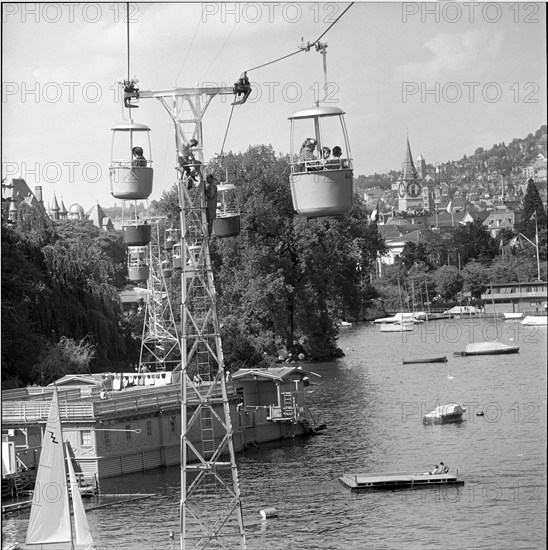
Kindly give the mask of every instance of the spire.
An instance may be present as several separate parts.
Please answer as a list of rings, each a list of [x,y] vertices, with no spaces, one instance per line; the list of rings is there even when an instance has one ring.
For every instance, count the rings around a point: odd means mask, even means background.
[[[54,192],[54,196],[51,208],[52,213],[60,210],[56,196]]]
[[[400,181],[412,181],[420,179],[419,175],[415,167],[412,156],[408,136],[407,139],[407,145],[405,159],[402,166],[402,170],[400,178]]]

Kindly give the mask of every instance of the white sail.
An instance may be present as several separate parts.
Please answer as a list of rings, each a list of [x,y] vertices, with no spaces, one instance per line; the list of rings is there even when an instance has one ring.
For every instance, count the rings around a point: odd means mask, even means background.
[[[57,391],[55,388],[44,434],[27,534],[26,543],[31,545],[72,542],[70,508],[65,466],[60,415],[59,411]]]
[[[87,519],[74,469],[71,456],[68,449],[69,445],[67,441],[67,460],[73,508],[74,516],[76,548],[93,548],[94,546],[92,536]]]

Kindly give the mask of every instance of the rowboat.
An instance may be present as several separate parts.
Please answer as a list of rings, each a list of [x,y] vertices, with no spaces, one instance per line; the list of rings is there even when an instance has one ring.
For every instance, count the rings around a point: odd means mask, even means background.
[[[445,356],[422,357],[423,358],[417,357],[418,358],[410,357],[412,358],[403,359],[403,364],[409,364],[432,363],[443,363],[448,361],[447,357]]]

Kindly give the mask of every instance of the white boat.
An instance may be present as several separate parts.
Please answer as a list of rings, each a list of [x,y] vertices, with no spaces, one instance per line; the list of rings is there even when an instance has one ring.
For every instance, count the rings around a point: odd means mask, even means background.
[[[462,421],[462,416],[466,409],[455,403],[451,403],[443,405],[437,407],[432,411],[424,415],[423,419],[423,423],[428,424],[436,424],[456,422]]]
[[[547,326],[548,324],[548,317],[546,316],[526,316],[522,322],[521,321],[521,325],[528,326]]]
[[[504,319],[509,320],[517,319],[521,319],[524,317],[524,313],[522,312],[503,312]]]
[[[380,328],[380,332],[399,332],[397,333],[405,332],[409,332],[414,330],[414,325],[413,321],[405,321],[402,323],[400,322],[396,323],[385,323],[381,324]]]
[[[55,545],[54,548],[63,548],[79,550],[95,548],[83,504],[68,448],[63,443],[63,438],[57,392],[55,388],[44,433],[43,441],[26,538],[26,545]],[[74,515],[74,526],[71,520],[71,501]],[[67,486],[67,472],[70,480]],[[50,494],[55,487],[55,495]]]
[[[481,355],[494,355],[516,353],[520,350],[519,346],[512,346],[498,342],[480,342],[476,343],[472,343],[467,345],[464,352],[454,352],[454,355],[460,356]]]
[[[396,313],[394,316],[390,317],[381,318],[374,320],[374,324],[387,324],[394,323],[392,324],[398,323],[407,322],[419,324],[424,322],[424,320],[419,318],[419,314],[409,313]]]

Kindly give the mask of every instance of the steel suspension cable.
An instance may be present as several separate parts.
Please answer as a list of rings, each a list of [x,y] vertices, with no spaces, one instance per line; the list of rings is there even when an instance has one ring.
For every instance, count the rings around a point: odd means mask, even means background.
[[[327,29],[312,43],[308,43],[306,48],[300,48],[296,51],[271,61],[255,67],[246,70],[245,72],[249,72],[269,65],[285,59],[290,57],[301,52],[306,51],[312,46],[318,43],[321,39],[341,18],[350,8],[355,2],[351,2],[347,7]]]

